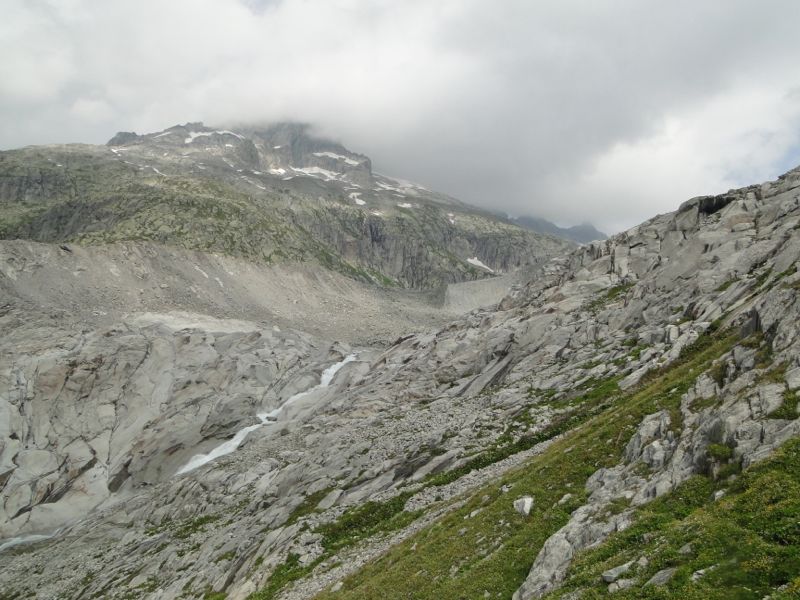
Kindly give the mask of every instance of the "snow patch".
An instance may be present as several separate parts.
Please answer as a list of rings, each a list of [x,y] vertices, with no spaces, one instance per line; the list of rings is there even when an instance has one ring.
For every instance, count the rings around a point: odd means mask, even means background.
[[[360,199],[361,192],[353,192],[349,194],[349,198],[354,201],[357,205],[362,206],[366,204],[365,200]]]
[[[476,257],[466,259],[466,263],[467,262],[472,265],[477,267],[482,268],[494,274],[494,270],[489,267]]]
[[[289,167],[296,172],[299,172],[312,177],[316,177],[320,176],[326,180],[335,180],[339,179],[340,175],[331,171],[319,167],[313,166],[315,167],[307,167],[303,168]]]
[[[356,166],[361,163],[346,156],[327,151],[325,152],[317,152],[313,153],[314,156],[323,157],[327,157],[342,161],[350,165]]]
[[[393,179],[399,186],[401,188],[405,190],[420,190],[427,191],[427,189],[420,185],[406,180],[400,179]]]
[[[408,209],[413,208],[413,205],[410,203],[405,202],[403,203],[398,203],[397,205],[398,207]]]
[[[194,269],[201,273],[207,280],[209,277],[209,275],[197,265],[194,265]]]
[[[405,195],[419,196],[419,191],[428,191],[423,187],[408,181],[393,179],[382,175],[380,177],[384,181],[376,180],[375,185],[380,188],[388,191],[399,192]]]
[[[284,175],[286,172],[286,170],[282,168],[271,168],[270,170],[269,168],[269,173],[275,175]]]
[[[185,138],[184,143],[189,144],[195,139],[199,137],[211,136],[215,134],[222,135],[231,135],[236,137],[240,139],[245,139],[244,136],[228,130],[215,130],[217,131],[205,132],[198,132],[190,131],[187,138]]]

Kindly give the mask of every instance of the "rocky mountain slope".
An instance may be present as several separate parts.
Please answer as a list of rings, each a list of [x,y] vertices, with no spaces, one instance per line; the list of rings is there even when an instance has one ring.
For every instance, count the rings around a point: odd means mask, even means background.
[[[416,185],[373,173],[370,158],[350,152],[340,144],[312,136],[304,125],[290,124],[232,130],[215,130],[196,122],[145,135],[118,133],[105,147],[81,145],[31,147],[0,153],[0,238],[88,244],[145,240],[181,248],[227,254],[270,265],[292,263],[319,264],[364,281],[404,287],[427,288],[484,277],[538,263],[565,250],[569,244],[548,236],[536,235],[502,219]]]
[[[189,315],[181,297],[149,280],[155,271],[130,268],[124,289],[141,297],[129,314],[99,308],[116,305],[117,290],[84,311],[56,310],[79,296],[83,273],[61,278],[54,298],[38,298],[33,255],[61,256],[62,271],[84,263],[53,246],[25,245],[5,249],[0,367],[0,588],[8,598],[484,598],[596,597],[612,592],[623,598],[790,598],[800,591],[798,403],[800,384],[800,272],[800,175],[798,168],[777,181],[689,201],[673,213],[661,215],[610,239],[571,251],[546,263],[498,304],[399,337],[388,346],[334,337],[340,328],[303,332],[303,313],[279,323],[244,300],[220,314],[222,301],[192,282],[202,303]],[[207,273],[196,281],[228,290],[223,259],[197,254],[163,259],[163,272],[174,271],[167,285],[190,280],[192,262]]]
[[[247,319],[284,328],[302,326],[303,331],[321,339],[340,339],[354,344],[383,345],[416,327],[435,327],[460,313],[500,300],[512,282],[524,276],[524,272],[454,284],[438,290],[416,290],[377,287],[315,265],[265,265],[225,255],[182,250],[148,242],[128,242],[94,246],[71,244],[47,244],[20,240],[0,242],[0,297],[3,303],[23,307],[32,314],[45,313],[51,321],[68,325],[93,327],[114,324],[129,314],[143,313],[194,312],[221,318]]]

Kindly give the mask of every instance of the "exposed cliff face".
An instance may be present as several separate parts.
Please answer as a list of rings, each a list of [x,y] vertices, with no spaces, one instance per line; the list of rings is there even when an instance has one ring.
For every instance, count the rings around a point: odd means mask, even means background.
[[[87,317],[82,334],[66,330],[15,298],[4,311],[9,343],[0,359],[8,430],[2,433],[4,536],[52,533],[50,517],[63,506],[85,515],[48,540],[0,553],[2,587],[23,596],[199,598],[216,591],[236,600],[259,590],[262,598],[484,597],[532,598],[561,592],[641,594],[644,586],[671,582],[673,597],[687,597],[711,589],[740,590],[741,578],[785,558],[780,536],[744,547],[729,570],[725,551],[698,535],[686,553],[661,543],[660,520],[647,520],[647,506],[672,499],[682,508],[667,515],[677,520],[706,510],[692,526],[706,526],[720,492],[736,501],[777,449],[800,434],[796,408],[800,379],[800,272],[800,169],[777,181],[687,203],[626,232],[550,261],[494,308],[478,309],[441,327],[400,337],[387,349],[360,347],[329,383],[289,404],[273,425],[254,427],[236,450],[188,473],[175,474],[184,460],[258,423],[256,415],[321,382],[320,373],[351,351],[292,331],[275,332],[268,323],[194,320],[169,326],[177,316],[130,316],[101,327]],[[791,582],[776,568],[747,581],[760,598]],[[797,520],[790,497],[775,485],[767,513]],[[108,424],[83,425],[83,409],[110,415]],[[616,544],[628,532],[635,532],[636,556]],[[65,502],[68,496],[100,500],[98,508]],[[699,481],[704,491],[689,503],[683,490]],[[5,268],[6,290],[20,287]],[[66,481],[73,482],[64,496],[51,493]],[[740,535],[761,535],[751,525],[743,524]]]
[[[359,279],[386,285],[427,288],[490,276],[491,271],[507,271],[540,262],[567,249],[568,243],[532,233],[447,197],[411,184],[374,174],[368,157],[350,152],[338,143],[312,137],[303,125],[286,124],[258,129],[214,130],[195,123],[144,136],[128,133],[117,134],[106,147],[80,146],[38,147],[0,153],[0,237],[53,242],[74,242],[92,244],[143,239],[185,248],[224,253],[271,264],[299,261],[320,264]]]

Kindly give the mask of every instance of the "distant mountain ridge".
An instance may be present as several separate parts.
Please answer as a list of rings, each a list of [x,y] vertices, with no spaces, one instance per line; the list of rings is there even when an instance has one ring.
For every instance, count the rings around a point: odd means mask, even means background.
[[[526,216],[511,218],[512,222],[532,231],[539,233],[551,235],[581,244],[585,244],[594,241],[598,241],[608,239],[607,235],[596,228],[590,223],[586,222],[578,225],[567,227],[561,227],[546,219],[538,217]]]
[[[0,152],[0,239],[30,239],[43,242],[95,244],[139,240],[239,257],[269,264],[298,262],[319,264],[360,280],[391,286],[429,288],[490,276],[537,264],[570,248],[565,242],[528,231],[507,220],[420,186],[374,173],[369,157],[348,150],[341,143],[317,137],[302,123],[279,123],[265,126],[214,128],[195,121],[144,135],[120,131],[104,146],[78,145],[40,146]]]

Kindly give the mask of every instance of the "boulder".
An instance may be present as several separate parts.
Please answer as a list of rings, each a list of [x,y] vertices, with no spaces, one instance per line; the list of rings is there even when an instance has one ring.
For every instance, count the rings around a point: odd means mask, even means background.
[[[533,498],[530,496],[525,496],[520,498],[519,498],[513,502],[514,509],[520,514],[524,516],[528,516],[529,515],[533,505]]]

